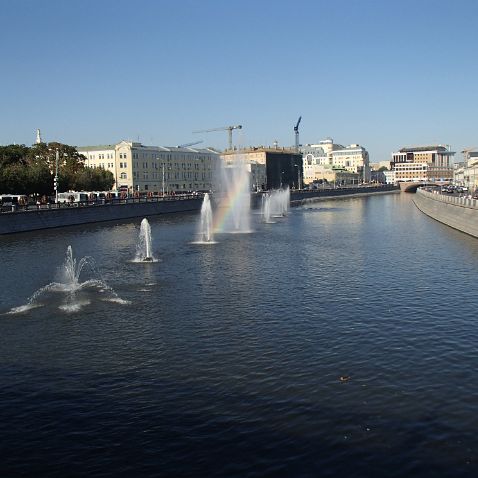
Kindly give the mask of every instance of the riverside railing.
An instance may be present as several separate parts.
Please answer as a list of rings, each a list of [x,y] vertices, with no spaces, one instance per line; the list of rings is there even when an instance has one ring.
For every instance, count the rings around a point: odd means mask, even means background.
[[[436,190],[431,189],[419,188],[416,192],[437,201],[448,204],[476,209],[478,209],[478,200],[468,196],[452,196],[444,194]]]
[[[0,213],[17,213],[42,210],[50,210],[79,208],[89,208],[109,206],[118,206],[128,204],[135,204],[191,200],[203,200],[204,193],[189,193],[187,194],[180,194],[160,196],[140,196],[138,197],[130,196],[122,198],[98,198],[81,202],[66,202],[56,203],[38,204],[30,203],[26,205],[12,204],[2,204],[0,208]]]

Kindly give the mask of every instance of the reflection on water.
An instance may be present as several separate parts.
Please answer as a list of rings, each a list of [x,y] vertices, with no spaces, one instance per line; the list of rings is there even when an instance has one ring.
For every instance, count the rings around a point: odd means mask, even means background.
[[[475,240],[425,217],[404,194],[317,203],[319,208],[297,208],[275,224],[263,224],[261,215],[253,215],[252,234],[218,234],[214,248],[190,245],[198,220],[197,214],[150,218],[151,231],[163,262],[140,267],[132,262],[138,235],[138,222],[76,228],[0,238],[2,273],[0,296],[2,313],[27,302],[32,293],[50,282],[59,252],[71,245],[76,257],[93,256],[102,279],[128,306],[97,299],[112,296],[105,287],[86,288],[78,299],[90,303],[68,313],[47,304],[18,315],[0,315],[0,381],[3,476],[70,476],[73,472],[80,476],[475,476],[477,470],[476,411],[476,306],[475,281],[478,253]],[[49,291],[50,296],[64,296],[65,292]],[[78,283],[96,279],[87,276]]]

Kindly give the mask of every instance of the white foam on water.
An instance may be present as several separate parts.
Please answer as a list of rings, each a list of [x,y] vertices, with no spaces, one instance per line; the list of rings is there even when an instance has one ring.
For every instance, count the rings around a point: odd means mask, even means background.
[[[117,303],[122,305],[126,305],[131,304],[131,301],[123,299],[122,299],[119,297],[112,297],[108,298],[103,298],[102,300],[104,301]]]
[[[23,305],[10,309],[10,311],[6,312],[7,315],[11,315],[23,313],[33,309],[41,307],[43,305],[36,303],[37,304],[32,303],[28,303],[28,304]]]
[[[76,312],[80,310],[85,306],[90,304],[92,302],[88,300],[81,300],[83,301],[79,301],[66,304],[59,306],[59,309],[68,313]]]

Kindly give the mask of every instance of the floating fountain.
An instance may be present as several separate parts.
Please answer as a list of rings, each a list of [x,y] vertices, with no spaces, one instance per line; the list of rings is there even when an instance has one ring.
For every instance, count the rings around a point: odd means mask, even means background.
[[[271,193],[271,200],[270,198],[271,204],[270,208],[271,210],[271,215],[274,217],[282,217],[288,214],[290,201],[290,192],[289,187],[285,189],[276,190]]]
[[[58,308],[67,312],[72,312],[80,310],[83,306],[91,303],[92,297],[88,292],[95,289],[99,292],[106,295],[101,300],[126,304],[131,303],[120,298],[113,289],[105,283],[96,267],[94,259],[90,256],[86,256],[77,261],[73,256],[72,247],[68,245],[65,261],[60,270],[59,282],[53,282],[39,289],[28,299],[27,304],[17,307],[11,309],[9,313],[13,314],[27,311],[28,310],[46,305],[55,304],[58,300],[58,293],[61,294],[59,299],[65,299],[58,304]],[[86,266],[93,277],[83,282],[80,282],[80,276]]]
[[[262,222],[269,224],[274,223],[271,219],[271,195],[268,193],[266,193],[262,195],[262,203],[261,208]]]
[[[134,262],[157,262],[152,253],[152,243],[151,228],[148,221],[145,217],[141,223],[140,229],[139,238],[136,249],[136,256]]]
[[[250,173],[247,168],[247,165],[243,156],[239,154],[235,154],[232,161],[227,165],[223,166],[221,170],[219,205],[217,213],[216,226],[216,232],[239,233],[247,233],[251,232],[250,222],[251,218],[250,192]]]
[[[213,217],[212,208],[209,194],[207,192],[204,196],[200,214],[200,221],[197,236],[198,234],[198,240],[194,242],[197,244],[214,244]]]

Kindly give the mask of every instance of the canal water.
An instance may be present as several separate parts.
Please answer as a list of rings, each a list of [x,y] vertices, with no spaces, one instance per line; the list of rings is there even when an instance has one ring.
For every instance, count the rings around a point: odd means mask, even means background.
[[[430,219],[415,208],[408,194],[326,201],[295,209],[272,224],[262,224],[258,215],[253,215],[250,234],[216,234],[216,244],[192,245],[199,215],[182,215],[150,218],[154,263],[134,262],[141,220],[0,237],[0,476],[63,477],[67,476],[136,477],[324,476],[391,477],[478,476],[477,293],[478,241]],[[80,259],[88,256],[72,293],[65,284],[65,255],[70,246],[79,273]],[[38,291],[36,298],[29,307],[28,300]]]

